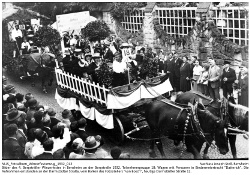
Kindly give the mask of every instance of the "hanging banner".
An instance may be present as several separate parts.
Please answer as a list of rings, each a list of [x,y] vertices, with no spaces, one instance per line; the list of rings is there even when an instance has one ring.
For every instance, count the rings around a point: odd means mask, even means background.
[[[83,12],[73,13],[61,15],[57,15],[56,17],[57,21],[57,30],[61,33],[65,31],[80,30],[85,27],[90,20],[90,18],[89,11],[85,11]]]

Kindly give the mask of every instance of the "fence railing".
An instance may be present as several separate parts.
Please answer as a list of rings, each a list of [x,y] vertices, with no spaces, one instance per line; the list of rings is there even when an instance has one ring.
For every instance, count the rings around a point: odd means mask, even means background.
[[[57,84],[63,88],[67,88],[74,92],[79,94],[83,96],[90,101],[97,102],[95,103],[105,104],[106,106],[107,99],[107,95],[109,91],[109,89],[106,89],[103,84],[103,86],[100,86],[99,83],[92,82],[88,80],[81,78],[75,75],[69,73],[57,68],[55,68],[55,72],[57,81]]]

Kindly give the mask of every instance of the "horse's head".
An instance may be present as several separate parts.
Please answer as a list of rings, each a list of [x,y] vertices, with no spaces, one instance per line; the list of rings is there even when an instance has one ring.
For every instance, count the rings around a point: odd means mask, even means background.
[[[228,145],[228,139],[227,134],[228,130],[227,127],[228,125],[226,120],[217,120],[215,123],[215,128],[214,132],[215,138],[215,143],[219,149],[220,153],[221,154],[225,155],[229,150]]]
[[[201,105],[198,105],[197,108],[197,112],[203,131],[206,132],[210,133],[213,137],[214,135],[215,143],[219,149],[220,153],[221,154],[225,155],[229,150],[228,146],[227,129],[227,122],[226,120],[222,120],[213,114],[207,109],[203,107],[198,107]]]

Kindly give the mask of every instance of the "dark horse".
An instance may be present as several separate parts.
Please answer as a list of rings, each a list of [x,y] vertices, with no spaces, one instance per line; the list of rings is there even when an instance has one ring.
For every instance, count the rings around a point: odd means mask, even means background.
[[[55,55],[50,53],[34,53],[30,54],[22,55],[21,58],[20,62],[23,66],[24,76],[19,77],[22,79],[27,77],[31,77],[32,81],[32,86],[35,86],[35,75],[38,75],[42,82],[42,88],[44,93],[47,93],[47,91],[45,83],[45,79],[49,77],[49,81],[48,85],[51,86],[53,81],[53,75],[52,71],[54,70],[55,64]]]
[[[189,102],[193,102],[193,100],[195,100],[199,101],[206,106],[206,109],[214,115],[223,119],[221,108],[221,103],[219,103],[210,98],[205,96],[199,92],[195,91],[187,91],[189,92],[182,93],[177,96],[175,102],[179,104],[186,104],[186,106]],[[209,159],[208,155],[208,150],[210,146],[211,145],[207,143],[205,148],[204,151],[203,158],[205,159]],[[209,137],[210,142],[211,142],[215,139],[213,137]],[[227,118],[223,117],[225,118],[225,124],[228,122]],[[227,132],[226,128],[225,131]]]
[[[161,135],[167,135],[171,139],[177,141],[177,142],[184,141],[188,151],[189,151],[193,154],[195,159],[201,159],[200,151],[204,142],[211,144],[212,137],[214,137],[218,148],[221,154],[227,154],[228,150],[227,138],[224,131],[225,126],[225,122],[211,113],[200,104],[196,102],[194,106],[191,103],[191,107],[186,106],[186,107],[174,104],[174,102],[168,100],[155,101],[151,103],[146,106],[146,119],[150,128],[152,132],[152,139],[150,149],[150,156],[152,157],[156,156],[154,150],[154,144],[156,144],[160,152],[162,157],[165,157],[164,151],[163,151],[161,139],[160,140]]]
[[[248,120],[248,108],[244,106],[240,105],[236,105],[235,101],[233,97],[229,97],[228,102],[228,109],[229,121],[232,128],[236,128],[243,131],[249,131]],[[237,155],[235,143],[236,141],[237,131],[231,131],[233,132],[229,132],[228,135],[230,145],[232,154],[234,159],[237,159]]]

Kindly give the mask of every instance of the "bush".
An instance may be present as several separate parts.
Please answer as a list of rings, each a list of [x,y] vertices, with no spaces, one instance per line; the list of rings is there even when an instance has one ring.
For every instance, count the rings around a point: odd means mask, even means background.
[[[106,38],[110,35],[111,32],[109,27],[108,26],[104,21],[100,20],[96,20],[96,21],[89,22],[85,27],[85,28],[82,29],[82,33],[85,38],[89,38],[87,39],[92,42],[93,41],[98,41],[102,40]]]
[[[40,47],[44,47],[48,46],[49,48],[53,50],[54,48],[60,44],[61,38],[61,37],[58,31],[49,26],[42,26],[44,27],[40,27],[38,31],[35,33],[34,38],[34,45]]]

